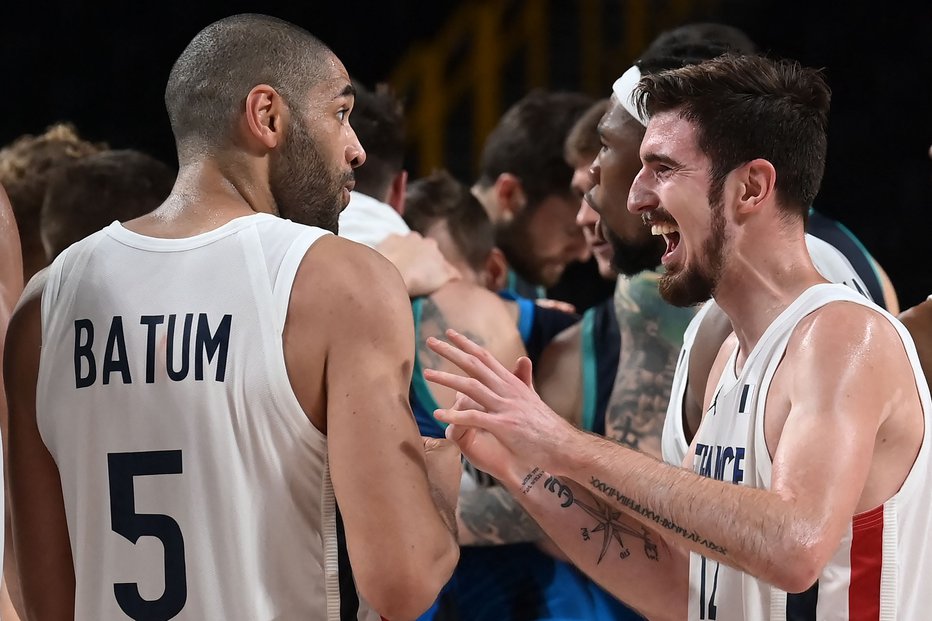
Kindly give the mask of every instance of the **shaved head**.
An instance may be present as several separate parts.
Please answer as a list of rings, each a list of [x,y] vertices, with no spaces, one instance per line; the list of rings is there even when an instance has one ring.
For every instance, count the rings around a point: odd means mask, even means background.
[[[279,19],[262,15],[244,14],[221,19],[201,30],[187,46],[172,68],[165,94],[166,105],[178,149],[179,160],[184,161],[194,154],[208,152],[228,144],[238,114],[243,110],[246,97],[253,87],[260,84],[272,85],[292,109],[300,109],[301,100],[325,73],[327,62],[334,58],[332,52],[321,42],[305,30]]]

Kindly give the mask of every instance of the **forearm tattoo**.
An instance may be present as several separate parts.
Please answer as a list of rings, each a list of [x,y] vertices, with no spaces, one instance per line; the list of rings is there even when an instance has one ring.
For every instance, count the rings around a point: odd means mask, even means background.
[[[728,555],[726,548],[715,543],[700,535],[694,531],[684,528],[667,518],[659,515],[648,507],[644,507],[626,496],[618,490],[594,476],[590,477],[590,485],[597,491],[632,511],[650,520],[661,527],[694,542],[698,543],[709,550],[724,556]]]
[[[634,526],[622,521],[622,512],[615,509],[595,498],[585,502],[575,497],[571,488],[555,477],[550,476],[545,482],[544,488],[557,497],[560,502],[560,507],[566,509],[576,505],[594,520],[591,527],[580,528],[580,535],[584,541],[600,541],[600,550],[597,563],[601,563],[614,543],[618,543],[618,558],[625,559],[631,555],[631,551],[624,541],[634,538],[643,542],[643,554],[650,560],[659,561],[659,553],[657,545],[653,540],[650,532],[642,526]],[[601,534],[600,540],[597,534]]]

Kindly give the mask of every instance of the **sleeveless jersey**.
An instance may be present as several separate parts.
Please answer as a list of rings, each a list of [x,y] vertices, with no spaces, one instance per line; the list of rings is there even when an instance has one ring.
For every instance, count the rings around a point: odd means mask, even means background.
[[[843,301],[860,304],[881,313],[897,330],[912,368],[924,415],[924,435],[920,451],[901,489],[882,505],[852,517],[840,545],[812,588],[801,594],[788,594],[747,574],[694,553],[690,557],[689,620],[712,619],[719,621],[761,621],[816,620],[823,621],[925,619],[932,602],[927,586],[932,580],[932,557],[926,553],[932,536],[932,482],[930,478],[930,444],[932,401],[912,340],[905,328],[888,313],[847,287],[835,284],[819,284],[808,289],[771,323],[749,355],[740,375],[735,375],[736,346],[719,380],[714,399],[695,441],[696,450],[693,468],[700,475],[759,489],[770,489],[772,464],[764,436],[765,405],[773,377],[783,358],[790,337],[801,320],[826,304]]]
[[[681,466],[688,450],[688,445],[683,427],[683,408],[688,378],[690,353],[700,325],[705,317],[712,308],[717,306],[714,300],[709,300],[692,320],[686,330],[673,381],[662,437],[662,452],[664,461],[670,465]],[[872,299],[867,287],[844,255],[830,244],[808,233],[805,238],[814,266],[825,279],[835,283],[843,284],[863,295],[868,299]]]
[[[37,423],[42,437],[59,469],[75,568],[77,620],[124,619],[247,619],[261,621],[285,619],[378,620],[355,590],[329,474],[326,437],[309,422],[292,390],[285,367],[282,337],[293,280],[307,249],[326,232],[261,213],[235,219],[212,231],[189,238],[161,239],[137,235],[116,223],[67,249],[51,266],[42,299],[42,350],[37,390]]]

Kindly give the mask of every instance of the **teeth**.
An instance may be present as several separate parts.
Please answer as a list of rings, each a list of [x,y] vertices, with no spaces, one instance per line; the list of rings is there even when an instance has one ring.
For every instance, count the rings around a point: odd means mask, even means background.
[[[659,224],[653,224],[651,227],[651,231],[652,235],[664,235],[669,234],[674,232],[678,232],[678,227],[675,225],[667,223],[663,223]]]

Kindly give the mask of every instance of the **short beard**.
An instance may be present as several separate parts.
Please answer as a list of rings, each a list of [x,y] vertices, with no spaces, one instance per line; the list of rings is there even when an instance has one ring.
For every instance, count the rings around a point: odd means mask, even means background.
[[[508,266],[523,279],[532,284],[547,287],[553,286],[557,282],[548,282],[548,278],[544,275],[540,265],[540,260],[534,255],[527,229],[531,218],[531,210],[526,207],[515,214],[510,222],[496,224],[496,244],[505,256],[508,262]]]
[[[279,151],[275,152],[270,167],[270,190],[280,216],[298,223],[321,228],[336,234],[338,230],[339,215],[343,208],[342,199],[342,188],[354,178],[351,172],[347,175],[333,172],[333,168],[327,165],[321,152],[302,123],[298,121],[291,125],[291,129]]]
[[[711,228],[709,236],[703,244],[703,253],[708,260],[708,265],[697,265],[695,261],[693,267],[687,267],[674,274],[667,273],[661,276],[659,283],[659,291],[664,300],[673,305],[680,307],[688,307],[703,303],[710,299],[715,293],[725,261],[724,249],[727,242],[724,214],[724,202],[720,193],[710,190]]]

